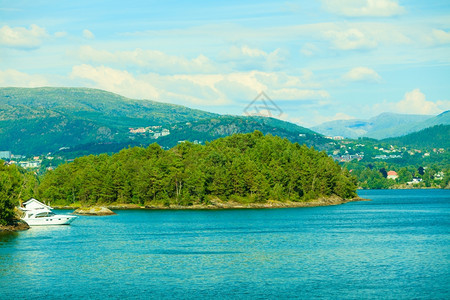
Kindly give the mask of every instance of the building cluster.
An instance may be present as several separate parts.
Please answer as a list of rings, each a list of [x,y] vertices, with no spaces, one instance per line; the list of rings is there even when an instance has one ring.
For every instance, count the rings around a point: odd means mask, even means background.
[[[50,160],[56,159],[52,156],[50,152],[48,155],[38,156],[32,156],[26,157],[28,156],[22,155],[12,154],[11,151],[0,151],[0,159],[5,161],[5,164],[10,165],[17,165],[23,168],[28,169],[39,169],[41,166],[43,159]],[[57,159],[63,160],[62,159],[62,157],[57,157]],[[50,169],[54,169],[51,167],[47,168]]]
[[[198,145],[202,144],[202,141],[196,140],[195,139],[192,143],[196,145]],[[180,140],[179,139],[178,144],[180,144],[185,143],[190,141],[184,140]]]
[[[335,155],[331,155],[331,156],[335,161],[344,162],[348,162],[356,159],[357,160],[359,161],[363,159],[364,158],[364,154],[363,153],[359,153],[357,154],[353,154]]]
[[[384,155],[377,155],[373,157],[373,159],[382,160],[398,158],[403,158],[403,156],[401,155],[397,155],[399,154],[395,155],[395,154],[388,155],[382,154]]]
[[[12,151],[0,151],[0,159],[5,160],[8,165],[16,164],[26,169],[36,168],[40,168],[42,161],[39,156],[31,157],[30,159],[26,160],[25,161],[26,157],[22,155],[15,155],[10,152]]]
[[[164,136],[170,135],[170,130],[163,128],[159,125],[157,126],[153,126],[134,128],[129,128],[129,133],[132,134],[148,134],[150,138],[157,139]]]
[[[340,141],[346,139],[342,136],[326,136],[327,139],[335,140],[336,141]]]

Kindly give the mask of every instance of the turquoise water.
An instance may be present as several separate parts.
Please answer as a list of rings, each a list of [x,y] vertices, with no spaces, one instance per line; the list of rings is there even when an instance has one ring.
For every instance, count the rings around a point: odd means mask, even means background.
[[[357,202],[329,207],[277,209],[202,211],[117,211],[119,215],[104,217],[80,217],[71,226],[35,227],[25,232],[0,236],[0,299],[50,299],[71,297],[92,299],[147,298],[271,299],[294,298],[356,299],[367,298],[398,299],[450,299],[450,190],[371,190],[358,193],[363,197],[372,198],[372,202]]]

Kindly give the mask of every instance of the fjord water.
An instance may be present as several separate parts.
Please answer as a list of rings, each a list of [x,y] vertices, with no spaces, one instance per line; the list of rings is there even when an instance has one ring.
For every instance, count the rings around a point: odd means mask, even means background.
[[[365,298],[412,299],[450,299],[450,190],[373,190],[359,192],[360,196],[373,199],[369,202],[355,202],[337,206],[308,208],[203,211],[117,211],[119,215],[104,217],[81,217],[70,226],[35,227],[25,232],[0,236],[0,299],[82,298],[95,299],[114,298],[237,298],[241,299],[320,298],[360,299]]]

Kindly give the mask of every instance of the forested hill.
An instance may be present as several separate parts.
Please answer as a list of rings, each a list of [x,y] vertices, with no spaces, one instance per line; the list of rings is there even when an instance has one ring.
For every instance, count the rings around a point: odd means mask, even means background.
[[[327,142],[322,136],[302,127],[280,120],[258,117],[225,116],[175,105],[146,100],[134,100],[101,90],[82,88],[0,88],[0,150],[9,150],[15,154],[36,155],[56,152],[61,148],[71,148],[60,155],[73,157],[81,155],[116,152],[129,146],[146,145],[156,142],[164,147],[169,148],[184,140],[204,142],[236,133],[247,133],[256,130],[287,138],[292,141],[320,148]],[[131,133],[129,128],[147,128],[151,126],[159,126],[170,131],[170,135],[153,139],[150,133]]]
[[[390,143],[401,146],[407,146],[421,148],[425,145],[430,148],[439,148],[450,149],[450,125],[435,125],[437,126],[430,127],[417,132],[412,133],[401,137],[393,138],[386,139],[381,141]]]
[[[106,123],[112,122],[116,124],[138,126],[145,126],[148,122],[170,124],[216,116],[215,114],[182,106],[147,100],[134,100],[106,91],[87,88],[69,88],[43,87],[41,88],[0,88],[0,120],[35,119],[45,117],[71,116],[75,118],[82,118],[93,122]]]
[[[0,144],[3,150],[9,150],[17,154],[38,154],[53,152],[61,147],[72,147],[77,145],[93,143],[107,143],[111,144],[129,141],[129,128],[156,125],[168,125],[180,122],[186,122],[216,116],[216,114],[210,113],[181,106],[146,100],[133,100],[108,92],[100,90],[83,88],[47,88],[0,88]]]
[[[119,203],[133,203],[143,205],[164,205],[175,204],[179,205],[206,204],[215,199],[247,203],[272,200],[285,201],[303,201],[323,196],[336,195],[346,199],[356,196],[356,180],[324,153],[281,138],[256,131],[250,134],[237,134],[202,145],[183,143],[169,150],[163,150],[155,143],[146,148],[137,147],[123,150],[111,156],[104,154],[97,156],[92,155],[78,158],[72,163],[61,165],[54,170],[46,173],[41,181],[37,194],[40,200],[57,205],[69,205],[75,203],[83,205]]]

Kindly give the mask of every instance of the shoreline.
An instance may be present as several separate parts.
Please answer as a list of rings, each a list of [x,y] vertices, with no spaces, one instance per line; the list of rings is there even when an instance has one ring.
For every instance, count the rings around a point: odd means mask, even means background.
[[[24,231],[30,229],[30,227],[28,224],[21,220],[17,220],[15,224],[11,225],[0,225],[0,234],[5,233],[11,233],[15,232]]]
[[[369,199],[365,199],[360,197],[356,197],[351,199],[343,199],[336,196],[324,198],[303,202],[298,202],[288,201],[284,202],[280,201],[270,201],[263,203],[250,203],[246,204],[242,203],[229,201],[230,202],[213,201],[209,204],[195,204],[187,206],[174,204],[166,205],[160,204],[148,205],[126,204],[111,204],[101,205],[103,204],[93,205],[100,207],[102,206],[112,210],[215,210],[238,209],[263,209],[286,208],[315,207],[341,205],[349,202],[364,201],[372,201]],[[81,207],[77,206],[57,206],[58,205],[52,207],[58,209],[77,209]]]

